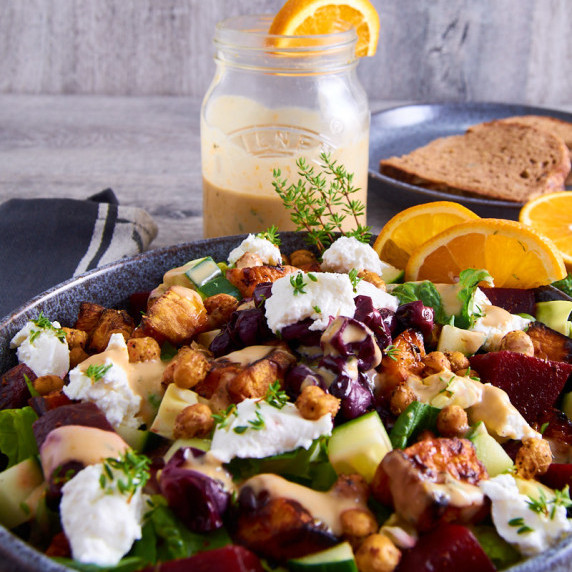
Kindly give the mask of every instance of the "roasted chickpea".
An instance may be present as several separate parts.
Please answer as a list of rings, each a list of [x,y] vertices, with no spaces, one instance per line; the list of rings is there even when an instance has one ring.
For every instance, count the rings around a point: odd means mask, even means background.
[[[66,340],[70,349],[77,347],[85,348],[88,340],[88,334],[86,331],[73,328],[62,327],[62,328],[66,335]]]
[[[518,476],[527,479],[532,479],[539,475],[546,473],[553,459],[549,443],[545,439],[530,438],[525,440],[516,455],[515,464]]]
[[[448,405],[440,411],[437,417],[437,430],[441,436],[450,438],[457,437],[463,437],[469,428],[467,414],[459,405]]]
[[[384,280],[376,273],[368,270],[362,269],[364,270],[360,270],[357,276],[362,279],[372,284],[381,290],[386,291],[386,284]]]
[[[304,388],[298,397],[295,404],[303,417],[309,420],[317,420],[327,413],[331,413],[333,419],[337,413],[340,405],[340,400],[332,395],[327,393],[319,387],[314,385],[311,385]]]
[[[405,383],[402,383],[393,389],[390,399],[390,409],[393,414],[398,416],[412,403],[418,400],[417,396],[409,386]]]
[[[41,395],[46,395],[50,393],[55,391],[59,391],[63,388],[64,384],[63,379],[56,375],[45,375],[36,378],[32,384],[35,390]]]
[[[186,407],[177,415],[173,429],[173,435],[175,439],[184,438],[192,438],[196,437],[203,438],[208,436],[211,432],[214,426],[214,420],[212,417],[212,412],[207,404],[197,403]]]
[[[523,354],[532,357],[534,356],[534,346],[532,340],[525,331],[515,330],[504,335],[500,343],[500,350],[510,351]]]
[[[185,389],[190,389],[200,382],[204,380],[210,368],[210,361],[206,355],[202,352],[194,349],[189,349],[189,351],[185,352],[178,358],[174,367],[173,376],[174,383],[179,387]]]
[[[224,324],[228,322],[233,312],[238,308],[239,302],[235,297],[228,294],[221,293],[207,298],[204,301],[204,305],[207,312],[208,321],[207,324],[207,329],[212,330],[220,327]]]
[[[310,251],[305,249],[301,249],[293,252],[290,256],[290,265],[300,268],[304,268],[310,266],[318,264],[317,257]]]
[[[146,336],[147,337],[130,338],[127,343],[127,347],[129,356],[129,360],[131,363],[152,361],[159,360],[161,356],[161,349],[158,343],[154,338]]]
[[[389,537],[383,534],[372,534],[363,541],[356,554],[356,562],[360,572],[392,572],[398,565],[401,558],[401,552],[389,538]]]
[[[422,360],[424,364],[424,368],[422,373],[423,377],[426,377],[433,374],[438,373],[444,370],[451,370],[451,364],[449,360],[446,355],[442,352],[438,351],[434,351],[427,354]]]
[[[378,525],[376,519],[370,511],[358,508],[345,510],[341,515],[342,532],[355,550],[359,547],[365,538],[378,531]]]
[[[456,373],[461,370],[465,370],[470,368],[470,363],[467,357],[463,353],[458,351],[449,352],[445,351],[444,354],[448,359],[450,363],[451,367],[451,371]]]
[[[70,349],[69,355],[70,361],[70,369],[72,369],[89,357],[86,351],[82,347],[78,346]]]

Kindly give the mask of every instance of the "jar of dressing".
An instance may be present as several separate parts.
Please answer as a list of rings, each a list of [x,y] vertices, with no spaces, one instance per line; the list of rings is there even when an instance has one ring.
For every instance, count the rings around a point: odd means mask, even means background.
[[[357,77],[355,49],[357,38],[355,30],[347,29],[331,34],[310,36],[270,36],[268,32],[272,16],[243,16],[219,23],[214,36],[216,73],[203,101],[201,112],[201,147],[203,191],[204,236],[209,237],[263,231],[275,224],[282,231],[295,229],[272,184],[274,169],[281,169],[281,177],[290,184],[299,181],[296,159],[303,158],[311,165],[321,165],[320,154],[325,152],[354,175],[353,185],[361,189],[351,197],[366,204],[370,113],[366,94]],[[348,217],[345,222],[350,227],[356,223]],[[365,225],[365,213],[360,222]]]

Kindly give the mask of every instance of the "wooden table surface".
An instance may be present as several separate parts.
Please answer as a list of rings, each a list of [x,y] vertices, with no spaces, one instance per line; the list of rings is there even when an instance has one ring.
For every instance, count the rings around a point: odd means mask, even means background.
[[[159,247],[202,238],[202,202],[199,119],[200,101],[182,97],[115,97],[93,96],[5,95],[0,95],[0,202],[13,197],[27,198],[52,197],[84,199],[106,188],[112,187],[122,205],[142,207],[150,213],[159,227],[159,233],[151,247]],[[368,222],[376,231],[388,218],[369,193]],[[394,106],[397,102],[371,102],[372,111]],[[572,105],[558,107],[564,111],[572,111]]]

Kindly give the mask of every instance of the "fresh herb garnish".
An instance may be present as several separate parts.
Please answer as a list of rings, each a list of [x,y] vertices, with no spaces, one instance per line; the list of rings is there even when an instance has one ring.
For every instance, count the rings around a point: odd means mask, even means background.
[[[367,243],[371,235],[369,226],[362,225],[358,220],[365,214],[365,206],[358,200],[351,198],[359,189],[353,186],[353,174],[349,173],[326,153],[322,153],[320,157],[321,163],[321,172],[317,173],[302,157],[296,161],[300,178],[297,184],[288,185],[286,179],[281,179],[281,171],[275,168],[273,186],[286,208],[291,211],[290,216],[298,230],[308,231],[308,241],[322,251],[335,240],[335,233],[339,232],[343,235],[350,236]],[[341,226],[348,216],[355,220],[355,229],[351,231],[344,231]]]
[[[41,329],[37,330],[31,330],[29,338],[31,344],[35,341],[43,331],[52,331],[60,342],[64,343],[66,339],[65,331],[61,328],[54,327],[51,321],[47,317],[43,315],[43,312],[40,312],[38,318],[30,321],[37,327]]]
[[[266,239],[274,245],[278,247],[281,245],[281,241],[279,237],[278,227],[273,224],[270,228],[265,231],[259,233],[255,236],[258,238]]]
[[[544,515],[552,520],[555,516],[556,508],[560,506],[567,508],[572,507],[572,500],[570,499],[569,488],[567,484],[562,490],[554,490],[554,498],[550,499],[548,498],[543,490],[539,488],[539,493],[538,498],[528,497],[527,504],[531,511]]]
[[[307,284],[304,279],[305,274],[301,272],[290,276],[290,283],[293,288],[293,295],[303,294],[307,294],[304,288]],[[316,280],[314,276],[314,281]]]
[[[259,430],[263,429],[265,426],[265,422],[261,412],[258,408],[258,403],[255,415],[255,419],[248,421],[248,425],[244,426],[238,426],[233,429],[234,433],[241,434],[247,431],[248,429]]]
[[[137,489],[143,487],[146,483],[150,476],[149,471],[150,461],[148,457],[136,453],[132,451],[128,451],[118,459],[112,458],[106,458],[103,463],[103,471],[100,477],[100,487],[111,493],[116,490],[123,494],[133,495]]]
[[[357,287],[358,283],[363,279],[357,276],[359,272],[357,268],[352,268],[348,274],[351,283],[353,288],[353,292],[357,294]]]
[[[217,414],[212,414],[211,416],[214,420],[217,426],[222,429],[228,426],[229,422],[230,424],[231,415],[238,416],[236,404],[232,403],[221,413]]]
[[[97,365],[93,364],[89,366],[85,372],[85,375],[91,379],[93,384],[104,377],[106,373],[110,370],[113,364],[106,364],[108,365],[103,364]]]
[[[525,520],[521,517],[520,517],[509,520],[508,522],[509,526],[514,527],[519,527],[516,534],[522,534],[529,533],[534,531],[534,529],[525,524]]]
[[[264,398],[264,400],[270,405],[278,409],[282,409],[286,404],[289,400],[286,392],[281,389],[280,381],[277,380],[270,385]]]
[[[391,359],[395,361],[397,361],[400,350],[398,347],[393,344],[389,344],[383,351],[383,354]]]

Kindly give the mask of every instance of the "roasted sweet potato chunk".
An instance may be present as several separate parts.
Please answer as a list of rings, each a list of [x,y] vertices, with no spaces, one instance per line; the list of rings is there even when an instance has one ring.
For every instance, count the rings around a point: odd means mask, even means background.
[[[536,358],[572,363],[572,339],[552,329],[540,322],[534,322],[528,327],[527,334],[531,338],[534,348],[534,354]]]
[[[177,346],[189,340],[196,334],[204,330],[207,323],[207,312],[200,296],[196,291],[180,286],[173,286],[157,299],[149,309],[147,314],[143,317],[142,322],[144,330],[154,337],[163,340],[167,340]]]
[[[104,309],[101,313],[99,319],[92,330],[88,346],[90,350],[99,353],[103,352],[106,348],[109,342],[111,335],[115,333],[121,333],[126,340],[130,337],[135,325],[133,320],[127,312],[122,310]]]
[[[292,266],[255,266],[257,267],[237,268],[232,268],[227,270],[226,277],[240,292],[244,298],[251,297],[256,286],[261,283],[275,282],[278,279],[288,274],[299,271],[299,269]]]

